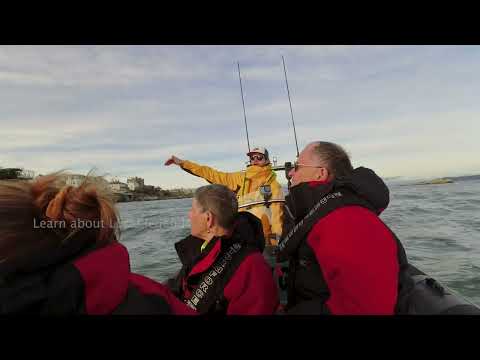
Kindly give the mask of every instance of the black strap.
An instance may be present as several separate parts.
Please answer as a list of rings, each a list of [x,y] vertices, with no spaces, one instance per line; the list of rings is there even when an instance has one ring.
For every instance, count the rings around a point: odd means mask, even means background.
[[[218,258],[208,271],[204,273],[195,289],[192,292],[189,297],[183,297],[184,301],[187,305],[201,314],[212,312],[217,312],[226,310],[226,302],[223,296],[223,292],[226,285],[235,272],[247,255],[257,250],[237,242],[233,244],[224,252]]]
[[[295,256],[299,248],[314,225],[319,219],[325,216],[334,210],[344,206],[358,205],[376,213],[373,207],[369,202],[347,189],[343,188],[328,194],[318,201],[306,216],[295,225],[279,244],[279,251],[277,254],[277,261],[280,262],[290,259],[288,280],[289,293],[293,293],[296,267],[298,266],[296,262]],[[398,281],[399,286],[395,313],[401,313],[405,311],[406,303],[409,294],[412,290],[413,286],[412,281],[408,273],[409,263],[403,246],[394,232],[379,218],[392,235],[397,244],[397,256],[400,268]],[[293,299],[289,298],[289,302]]]
[[[280,242],[278,246],[277,259],[278,262],[282,262],[288,260],[288,258],[294,254],[302,242],[319,219],[327,215],[331,212],[341,207],[346,206],[356,205],[364,207],[374,212],[372,205],[367,201],[357,196],[352,192],[347,189],[339,189],[328,194],[321,198],[312,208],[303,219],[296,223],[294,227],[288,232]]]

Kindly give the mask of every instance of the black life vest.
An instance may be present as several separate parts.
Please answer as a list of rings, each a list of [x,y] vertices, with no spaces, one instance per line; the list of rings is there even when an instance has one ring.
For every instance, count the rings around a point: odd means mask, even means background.
[[[229,303],[224,296],[224,290],[235,272],[247,256],[257,250],[239,242],[234,242],[221,251],[213,265],[205,272],[188,277],[186,285],[191,291],[189,297],[183,293],[182,299],[187,305],[201,314],[209,313],[225,315]]]
[[[337,184],[332,184],[317,190],[312,189],[315,203],[310,208],[304,217],[295,221],[295,223],[279,243],[277,258],[278,262],[289,260],[289,265],[287,281],[288,301],[286,311],[295,306],[295,312],[312,314],[319,313],[330,313],[325,304],[330,296],[329,290],[319,264],[313,251],[308,245],[306,239],[313,226],[322,218],[342,207],[355,205],[363,207],[373,212],[377,215],[377,211],[370,202],[356,194],[351,188]],[[397,243],[397,257],[400,267],[398,283],[399,285],[396,312],[401,313],[404,306],[405,294],[412,288],[412,282],[408,275],[408,263],[404,248],[397,237],[386,224],[384,224],[389,230]]]
[[[199,251],[203,240],[190,236],[175,244],[176,249],[183,266],[176,277],[168,281],[168,285],[175,295],[184,301],[187,305],[201,314],[225,314],[228,307],[228,301],[224,296],[224,290],[230,280],[245,258],[254,252],[263,252],[265,244],[261,222],[253,215],[247,212],[238,213],[237,224],[231,237],[218,237],[211,240],[203,251]],[[193,268],[204,260],[215,246],[220,246],[220,251],[215,260],[205,271],[189,276]],[[188,295],[185,290],[188,290]]]

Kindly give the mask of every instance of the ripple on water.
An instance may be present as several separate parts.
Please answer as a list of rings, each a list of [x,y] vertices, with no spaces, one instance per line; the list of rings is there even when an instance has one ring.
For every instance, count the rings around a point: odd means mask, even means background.
[[[460,182],[443,186],[419,186],[391,187],[391,203],[381,216],[382,220],[391,227],[403,243],[409,260],[427,273],[458,293],[480,304],[480,181],[478,182]],[[121,240],[129,250],[133,270],[160,281],[165,281],[179,270],[180,266],[174,247],[176,241],[188,236],[190,229],[187,215],[191,205],[191,199],[148,202],[126,203],[119,204],[120,217],[122,221],[122,231]]]

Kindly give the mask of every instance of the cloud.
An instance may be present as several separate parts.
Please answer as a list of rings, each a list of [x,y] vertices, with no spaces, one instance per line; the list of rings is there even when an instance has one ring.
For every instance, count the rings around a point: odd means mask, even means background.
[[[204,181],[175,168],[162,166],[165,159],[173,154],[228,171],[238,170],[244,166],[246,147],[245,129],[236,62],[240,62],[251,145],[264,145],[281,162],[295,160],[296,151],[281,56],[285,56],[299,147],[315,140],[337,141],[350,151],[355,163],[373,167],[384,176],[426,176],[480,170],[476,155],[480,150],[476,137],[480,112],[476,97],[480,86],[480,48],[443,46],[1,46],[0,51],[0,166],[22,166],[42,173],[66,168],[85,173],[94,165],[104,172],[124,176],[144,176],[147,182],[164,187],[198,185]]]
[[[12,83],[20,85],[79,86],[95,87],[102,86],[131,86],[137,83],[152,81],[172,81],[181,79],[206,78],[212,70],[201,63],[193,69],[184,63],[188,56],[180,56],[183,54],[187,55],[191,50],[187,48],[179,48],[169,51],[169,47],[155,46],[151,47],[107,46],[5,46],[0,48],[0,67],[7,70],[0,71],[0,80],[6,83]]]

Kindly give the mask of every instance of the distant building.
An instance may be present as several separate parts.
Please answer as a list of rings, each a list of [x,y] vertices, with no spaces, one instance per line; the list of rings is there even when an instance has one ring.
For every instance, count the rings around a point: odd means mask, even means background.
[[[28,180],[32,180],[35,176],[35,172],[31,170],[29,170],[23,169],[19,175],[19,178]]]
[[[133,191],[139,190],[143,190],[144,186],[144,180],[143,178],[135,177],[131,177],[133,178],[128,178],[127,181],[128,188]]]
[[[114,181],[110,183],[110,187],[112,191],[117,192],[128,192],[129,188],[128,185],[119,181]]]

